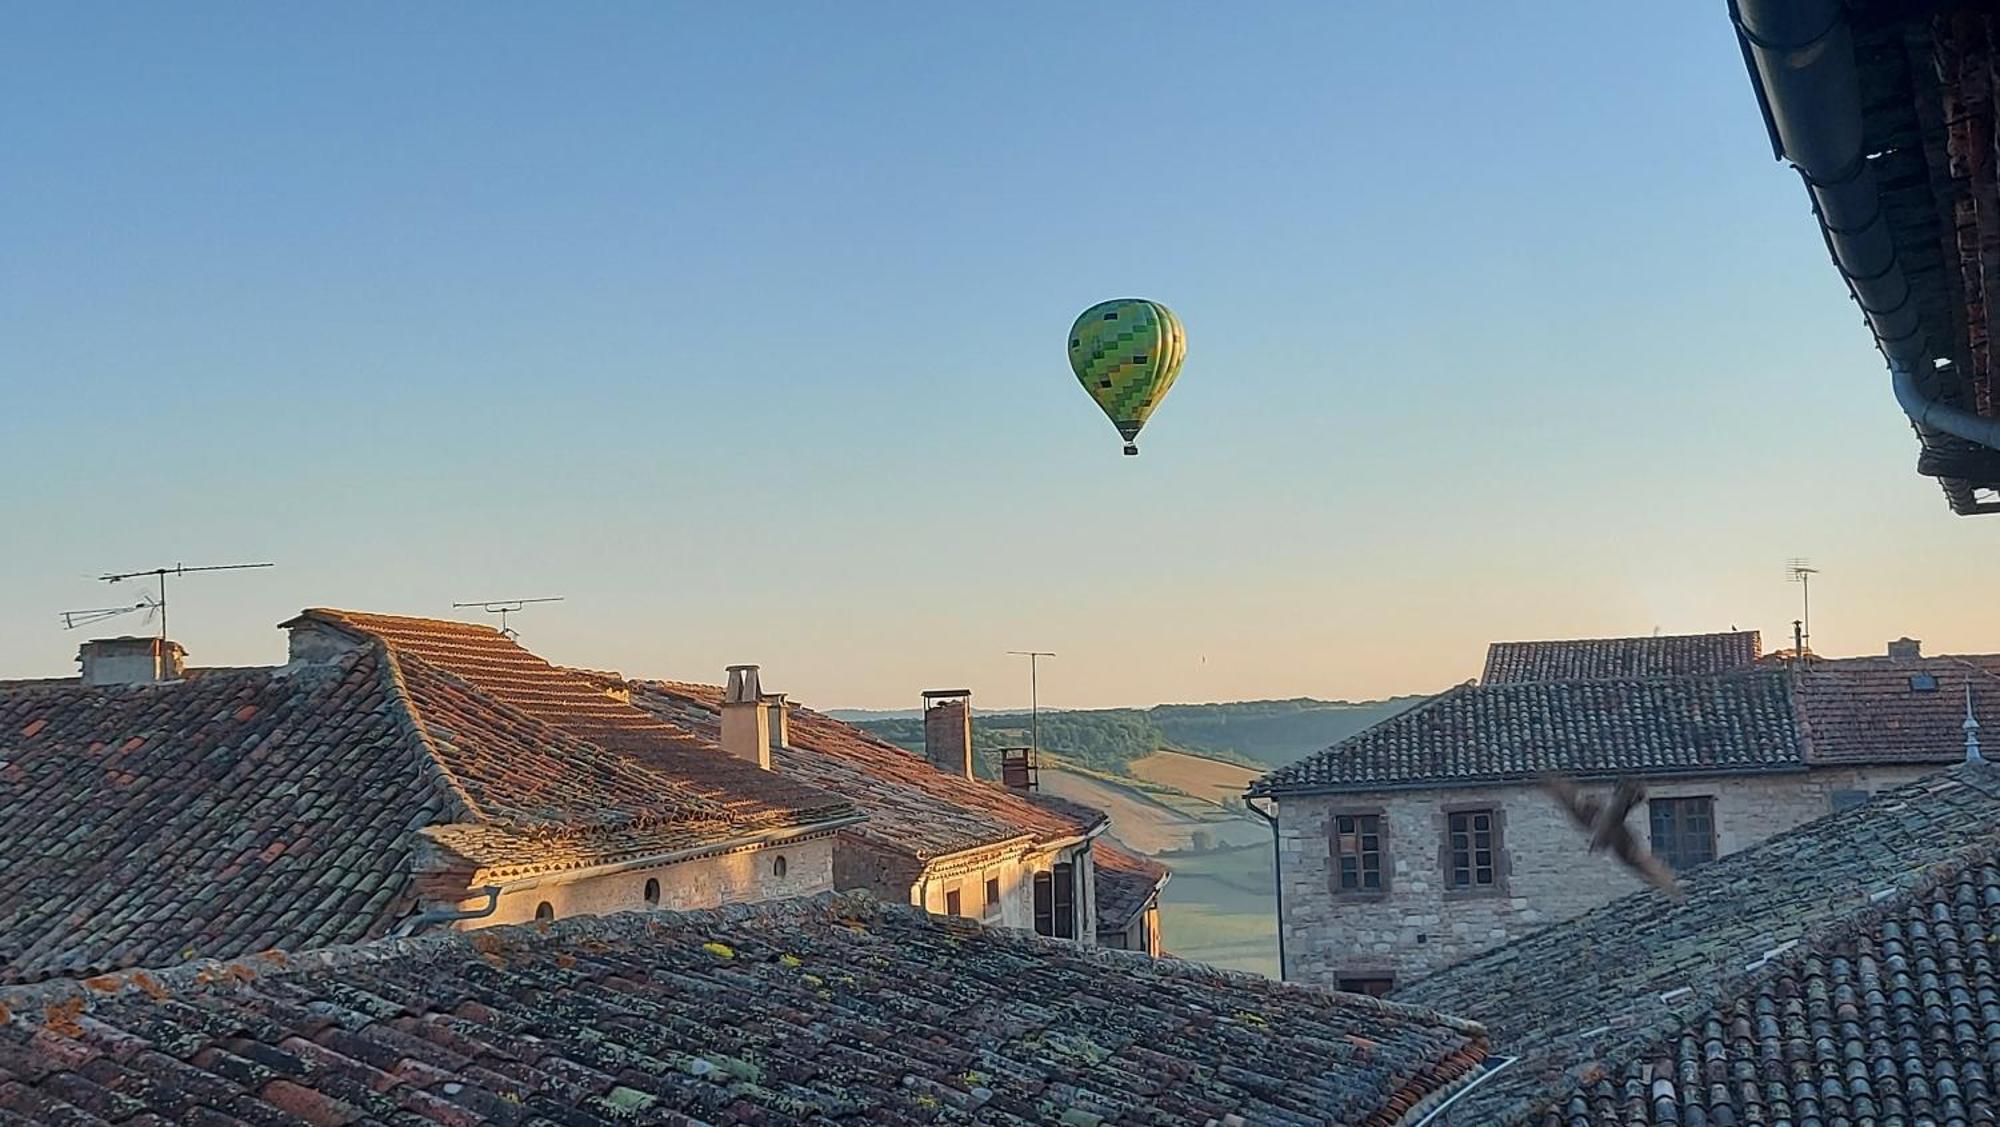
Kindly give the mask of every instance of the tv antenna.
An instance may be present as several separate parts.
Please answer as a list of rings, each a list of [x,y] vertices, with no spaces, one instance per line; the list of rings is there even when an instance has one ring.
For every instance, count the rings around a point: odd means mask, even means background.
[[[512,613],[520,612],[529,604],[563,601],[563,596],[478,601],[453,602],[454,609],[478,607],[488,613],[500,615],[500,634],[509,639],[517,637],[519,633],[509,628],[507,616]]]
[[[127,580],[151,577],[157,581],[157,594],[142,594],[136,602],[126,606],[65,611],[61,615],[65,629],[71,629],[142,610],[147,612],[148,622],[157,614],[159,624],[158,637],[163,640],[168,639],[168,576],[180,577],[191,573],[269,568],[276,565],[269,562],[192,566],[178,563],[172,566],[119,573],[107,573],[97,577],[98,581],[114,584]]]
[[[1808,559],[1800,557],[1789,558],[1786,566],[1789,580],[1801,584],[1802,596],[1802,612],[1800,638],[1798,644],[1802,657],[1810,642],[1810,607],[1809,592],[1810,576],[1819,573],[1819,569],[1812,567]]]
[[[1028,657],[1031,673],[1031,754],[1038,757],[1039,753],[1038,724],[1038,662],[1041,657],[1052,657],[1056,656],[1053,652],[1043,651],[1007,651],[1008,655]]]

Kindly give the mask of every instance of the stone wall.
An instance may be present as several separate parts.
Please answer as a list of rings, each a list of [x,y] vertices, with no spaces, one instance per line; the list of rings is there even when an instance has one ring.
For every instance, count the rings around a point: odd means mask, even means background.
[[[1076,909],[1079,941],[1096,943],[1094,865],[1088,841],[1054,851],[1029,853],[958,854],[935,862],[911,892],[911,902],[935,914],[946,914],[949,892],[960,893],[960,915],[992,925],[1031,931],[1034,926],[1033,880],[1036,873],[1052,871],[1054,865],[1066,862],[1076,865],[1077,881]],[[984,904],[985,883],[989,878],[1000,883],[1000,902],[994,906]]]
[[[1333,986],[1341,979],[1393,978],[1399,985],[1539,928],[1570,918],[1643,886],[1608,856],[1589,854],[1587,840],[1562,809],[1536,786],[1516,785],[1474,789],[1409,790],[1284,798],[1279,805],[1286,977]],[[1734,852],[1774,834],[1831,812],[1834,791],[1878,791],[1940,769],[1936,765],[1880,768],[1831,768],[1804,773],[1647,781],[1648,798],[1713,796],[1718,855]],[[1487,805],[1501,812],[1501,888],[1475,892],[1446,889],[1442,855],[1447,807]],[[1333,894],[1331,823],[1337,811],[1376,810],[1384,815],[1386,893],[1368,898]],[[1650,831],[1643,804],[1628,819],[1642,841]],[[1602,799],[1609,787],[1592,791]]]
[[[659,911],[710,908],[725,903],[753,902],[811,895],[833,890],[833,837],[827,836],[652,867],[627,869],[601,875],[577,877],[556,875],[507,888],[494,915],[460,924],[464,928],[533,921],[539,905],[547,902],[556,918],[649,909],[644,890],[649,879],[660,883]],[[469,907],[483,906],[483,898],[464,902]]]

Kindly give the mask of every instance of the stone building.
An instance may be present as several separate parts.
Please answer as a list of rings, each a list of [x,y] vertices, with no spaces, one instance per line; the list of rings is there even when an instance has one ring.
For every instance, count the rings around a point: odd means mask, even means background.
[[[1538,782],[1550,772],[1570,776],[1601,797],[1619,777],[1643,780],[1649,797],[1632,815],[1636,835],[1679,873],[1960,759],[1968,686],[1976,715],[1988,721],[2000,692],[2000,656],[1923,657],[1915,642],[1892,643],[1895,656],[1760,666],[1735,635],[1619,640],[1531,644],[1537,650],[1489,657],[1496,683],[1462,685],[1255,782],[1248,793],[1274,807],[1279,854],[1280,924],[1287,977],[1380,993],[1639,888],[1633,875],[1605,855],[1588,853],[1587,840]],[[1565,680],[1530,680],[1538,669],[1558,670]]]
[[[1994,1077],[1994,1047],[2000,1044],[2000,965],[1993,948],[2000,931],[2000,768],[1966,763],[1882,793],[1860,807],[1821,817],[1686,875],[1680,901],[1653,890],[1637,892],[1397,990],[1393,997],[1482,1022],[1492,1035],[1494,1056],[1510,1061],[1432,1122],[1432,1127],[1623,1127],[1627,1125],[1982,1124],[2000,1122],[2000,1078]]]

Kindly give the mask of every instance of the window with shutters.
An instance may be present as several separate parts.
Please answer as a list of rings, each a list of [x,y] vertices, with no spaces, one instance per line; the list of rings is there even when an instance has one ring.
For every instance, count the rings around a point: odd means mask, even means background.
[[[1713,797],[1655,798],[1648,801],[1652,851],[1677,872],[1684,872],[1716,858],[1716,848]]]
[[[1054,865],[1053,874],[1053,893],[1052,900],[1054,936],[1062,938],[1074,938],[1076,934],[1076,891],[1075,866],[1071,862]]]
[[[953,889],[947,891],[945,895],[945,906],[946,914],[953,916],[962,916],[962,902],[960,890]]]
[[[1034,873],[1033,884],[1034,914],[1034,929],[1036,933],[1045,936],[1054,936],[1054,914],[1053,875],[1045,870]]]
[[[1336,812],[1332,820],[1332,891],[1337,896],[1368,897],[1383,895],[1389,886],[1385,862],[1386,848],[1385,818],[1380,810]]]

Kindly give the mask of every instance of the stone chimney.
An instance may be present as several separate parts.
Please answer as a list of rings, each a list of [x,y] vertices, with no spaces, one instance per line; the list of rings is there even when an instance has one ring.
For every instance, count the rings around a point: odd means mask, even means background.
[[[1887,656],[1893,659],[1915,659],[1921,657],[1921,642],[1906,636],[1887,643]]]
[[[80,649],[78,660],[83,685],[95,687],[176,682],[183,678],[185,650],[176,642],[159,638],[122,637],[87,641]]]
[[[764,694],[763,702],[769,713],[769,747],[774,750],[789,747],[789,712],[786,694]]]
[[[925,758],[937,769],[969,779],[974,777],[974,767],[970,689],[927,690],[921,694],[924,703],[923,720]]]
[[[768,770],[771,766],[770,751],[772,744],[768,709],[759,686],[759,667],[755,665],[732,665],[727,668],[728,678],[722,706],[721,740],[724,751]]]

